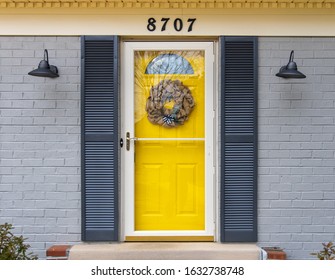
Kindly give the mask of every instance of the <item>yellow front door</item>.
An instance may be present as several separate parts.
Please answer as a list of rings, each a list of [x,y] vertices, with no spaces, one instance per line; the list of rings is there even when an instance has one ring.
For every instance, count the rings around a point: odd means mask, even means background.
[[[126,223],[125,228],[125,240],[171,240],[167,238],[155,238],[160,236],[169,237],[184,237],[179,240],[213,240],[213,186],[212,182],[213,174],[209,174],[213,167],[212,129],[213,111],[207,109],[212,106],[213,95],[211,79],[213,66],[213,43],[152,43],[128,43],[125,48],[124,57],[124,67],[134,67],[122,72],[131,75],[123,78],[125,97],[123,104],[124,112],[124,132],[127,136],[127,147],[125,151],[125,202],[124,214]]]
[[[135,56],[135,136],[136,140],[135,145],[135,230],[205,230],[205,180],[204,157],[205,100],[204,81],[204,51],[136,51]]]

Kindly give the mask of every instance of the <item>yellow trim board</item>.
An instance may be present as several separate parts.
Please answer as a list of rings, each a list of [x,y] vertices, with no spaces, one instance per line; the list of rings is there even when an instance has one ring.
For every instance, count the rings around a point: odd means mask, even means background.
[[[65,0],[0,0],[0,8],[23,9],[45,8],[49,8],[53,9],[58,8],[68,9],[79,8],[97,9],[108,8],[127,9],[131,8],[152,9],[152,8],[159,9],[206,9],[216,9],[220,8],[229,9],[235,8],[239,9],[260,8],[279,8],[277,9],[288,8],[308,9],[315,8],[319,9],[322,8],[329,9],[334,8],[335,4],[333,0],[326,0],[322,1],[318,0],[294,0],[290,1],[284,0],[279,0],[275,1],[269,0],[238,0],[226,1],[222,0],[218,1],[208,0],[200,0],[196,1],[192,0],[173,0],[169,1],[155,0],[136,0],[84,0],[79,1]]]
[[[214,242],[214,236],[126,236],[125,239],[126,242]]]

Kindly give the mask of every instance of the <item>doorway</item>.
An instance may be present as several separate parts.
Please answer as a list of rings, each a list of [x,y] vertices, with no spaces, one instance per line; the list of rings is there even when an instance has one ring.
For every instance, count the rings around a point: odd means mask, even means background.
[[[122,151],[122,161],[124,240],[129,241],[214,241],[214,235],[214,150],[214,72],[214,42],[123,42],[121,79],[122,83],[121,101],[122,105],[122,137],[125,141]]]

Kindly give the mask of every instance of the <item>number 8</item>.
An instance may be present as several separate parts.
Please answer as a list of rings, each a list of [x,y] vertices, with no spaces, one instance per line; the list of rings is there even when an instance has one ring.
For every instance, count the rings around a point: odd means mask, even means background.
[[[147,27],[148,31],[152,32],[155,31],[156,27],[155,22],[156,24],[156,22],[155,18],[150,18],[148,19],[148,23]]]

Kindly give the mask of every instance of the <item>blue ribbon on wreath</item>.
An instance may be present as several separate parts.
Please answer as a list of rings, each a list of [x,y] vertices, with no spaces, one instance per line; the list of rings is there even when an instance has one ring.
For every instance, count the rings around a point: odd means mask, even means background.
[[[176,122],[176,119],[171,115],[167,115],[162,118],[162,119],[164,122],[165,123],[169,125],[170,125],[175,122]]]
[[[165,115],[162,119],[166,124],[171,125],[173,123],[178,123],[177,116],[178,111],[179,113],[180,107],[181,106],[175,106],[173,109],[171,114],[167,115]]]

